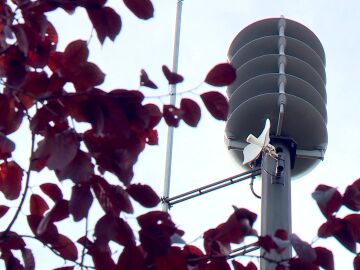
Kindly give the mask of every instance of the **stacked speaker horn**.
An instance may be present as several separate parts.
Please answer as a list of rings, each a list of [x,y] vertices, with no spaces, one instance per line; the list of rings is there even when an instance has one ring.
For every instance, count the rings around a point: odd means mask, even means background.
[[[228,52],[228,59],[237,70],[237,80],[227,88],[230,105],[230,112],[225,132],[226,141],[229,149],[242,164],[243,158],[242,151],[246,144],[246,139],[249,134],[260,134],[267,118],[271,121],[270,137],[291,138],[296,144],[296,153],[293,164],[292,176],[299,176],[311,170],[323,159],[328,141],[327,130],[326,91],[325,56],[323,48],[319,40],[314,33],[300,23],[284,18],[270,18],[253,23],[240,32],[233,41]]]

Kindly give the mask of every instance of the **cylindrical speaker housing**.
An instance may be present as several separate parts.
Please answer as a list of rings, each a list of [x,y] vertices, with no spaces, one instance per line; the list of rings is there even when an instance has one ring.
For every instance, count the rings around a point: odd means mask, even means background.
[[[230,150],[242,164],[243,158],[242,148],[246,145],[246,138],[251,133],[258,136],[261,132],[268,117],[271,122],[270,135],[291,138],[296,142],[297,148],[292,176],[298,176],[314,168],[324,156],[328,141],[327,131],[326,90],[325,55],[324,50],[319,40],[314,33],[300,23],[284,18],[270,18],[253,23],[241,31],[232,42],[228,54],[229,61],[237,70],[237,80],[227,88],[230,105],[230,112],[225,132],[226,141]]]

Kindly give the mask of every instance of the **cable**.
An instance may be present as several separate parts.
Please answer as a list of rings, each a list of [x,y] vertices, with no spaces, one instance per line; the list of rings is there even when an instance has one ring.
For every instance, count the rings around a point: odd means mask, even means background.
[[[255,193],[253,185],[254,185],[255,176],[254,175],[251,179],[250,186],[251,191],[254,196],[259,199],[261,199],[261,196]]]
[[[263,165],[263,163],[261,163],[261,169],[263,170],[269,175],[273,177],[279,177],[279,172],[278,172],[275,174],[272,173],[267,170],[266,169]],[[284,164],[285,160],[282,158],[278,158],[280,159],[277,159],[276,167],[278,167],[279,161],[281,160]]]

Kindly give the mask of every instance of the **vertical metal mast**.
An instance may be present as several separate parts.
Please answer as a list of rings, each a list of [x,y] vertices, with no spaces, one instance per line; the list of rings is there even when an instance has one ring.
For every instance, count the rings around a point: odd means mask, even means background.
[[[276,147],[279,156],[279,160],[276,164],[273,158],[269,157],[268,155],[264,156],[262,163],[262,190],[261,213],[261,235],[274,235],[278,229],[285,230],[290,235],[292,231],[291,220],[291,173],[290,148],[294,143],[285,144],[286,140],[279,137],[281,134],[283,118],[285,113],[286,99],[285,91],[286,81],[285,73],[286,61],[285,49],[286,45],[285,32],[286,22],[284,18],[281,18],[278,23],[279,35],[278,47],[279,51],[279,57],[278,61],[279,71],[279,77],[278,81],[279,89],[279,115],[277,129],[274,146]],[[262,259],[260,262],[260,270],[274,270],[277,265],[268,260],[279,261],[283,258],[291,258],[291,247],[287,247],[281,255],[274,251],[266,255],[269,260]]]
[[[261,217],[261,235],[274,235],[277,230],[281,229],[287,231],[290,236],[292,231],[291,220],[291,158],[290,148],[291,144],[288,144],[281,139],[275,139],[274,146],[277,150],[279,156],[279,160],[277,164],[273,158],[265,154],[262,163],[262,184]],[[291,258],[291,247],[288,247],[280,254],[274,251],[266,254],[265,257],[269,260],[263,259],[260,262],[260,270],[274,270],[277,265],[270,261],[281,261],[281,259]]]
[[[163,197],[168,199],[170,191],[170,186],[171,170],[172,160],[173,138],[174,128],[170,126],[168,128],[166,155],[165,175],[164,182],[164,188]],[[182,10],[182,4],[183,0],[178,0],[177,5],[176,19],[175,30],[175,35],[173,55],[173,61],[172,72],[177,72],[178,70],[179,51],[180,39],[181,20]],[[174,84],[169,86],[170,102],[171,105],[175,105],[176,101],[176,84]],[[168,212],[169,208],[167,203],[163,203],[163,211]]]

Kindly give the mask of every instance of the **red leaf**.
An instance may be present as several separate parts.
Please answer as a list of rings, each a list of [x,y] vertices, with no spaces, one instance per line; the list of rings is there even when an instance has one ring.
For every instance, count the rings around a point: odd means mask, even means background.
[[[66,267],[55,268],[54,270],[74,270],[74,266],[64,266]]]
[[[239,262],[234,260],[232,260],[232,263],[234,270],[244,270],[246,269],[244,265]]]
[[[181,101],[180,105],[180,109],[183,113],[182,115],[182,119],[189,125],[193,127],[196,127],[201,117],[201,111],[199,105],[194,101],[190,99],[184,98]]]
[[[316,252],[311,246],[311,245],[306,242],[301,240],[296,234],[292,234],[290,237],[290,241],[299,258],[302,262],[311,263],[315,261],[316,259]]]
[[[256,265],[252,262],[249,262],[246,267],[244,266],[240,263],[234,260],[232,260],[232,264],[234,268],[234,270],[257,270],[257,269]]]
[[[147,185],[137,184],[131,184],[127,189],[127,191],[131,197],[145,207],[155,207],[160,202],[160,198],[158,196],[151,187]]]
[[[228,252],[230,252],[230,243],[239,243],[243,241],[245,236],[252,235],[257,235],[256,231],[252,227],[252,226],[256,219],[257,215],[246,209],[242,208],[239,209],[234,207],[236,211],[230,216],[226,222],[221,224],[214,229],[211,229],[204,233],[204,243],[205,249],[207,254],[214,255],[228,255]]]
[[[171,238],[174,234],[183,235],[183,232],[176,228],[175,224],[173,223],[169,214],[161,211],[152,211],[140,216],[136,218],[141,228],[139,233],[140,239],[141,244],[144,250],[150,254],[156,256],[162,256],[168,254],[171,244]]]
[[[105,179],[99,176],[94,175],[92,178],[91,186],[94,192],[99,203],[105,212],[105,213],[110,214],[117,216],[119,215],[120,211],[124,211],[128,213],[133,213],[133,208],[127,194],[121,186],[110,185]]]
[[[249,262],[246,267],[245,270],[257,270],[257,269],[256,265],[252,262]]]
[[[25,54],[23,55],[27,55],[29,48],[29,44],[28,39],[26,33],[25,27],[27,27],[23,24],[17,24],[11,26],[11,29],[15,35],[17,40],[18,48]]]
[[[15,60],[10,62],[8,67],[7,68],[7,74],[6,72],[7,78],[7,84],[12,86],[13,87],[17,87],[21,85],[24,81],[26,76],[26,71],[24,63],[23,63],[19,61]]]
[[[150,145],[158,145],[158,134],[157,130],[155,130],[151,129],[147,131],[147,134],[146,143]]]
[[[90,186],[88,185],[74,185],[72,188],[71,199],[70,197],[69,208],[69,212],[73,215],[74,221],[79,221],[84,218],[87,217],[88,213],[93,201],[93,196],[90,190]]]
[[[25,58],[24,53],[21,51],[19,47],[15,45],[11,45],[11,46],[7,48],[6,54],[2,54],[4,55],[1,62],[3,62],[3,69],[2,73],[6,75],[6,81],[7,85],[9,85],[15,88],[21,85],[23,82],[26,75],[25,62],[24,64]]]
[[[210,256],[228,256],[231,251],[230,240],[229,242],[227,238],[226,241],[220,241],[218,236],[222,236],[222,234],[218,228],[214,228],[216,229],[211,229],[206,231],[203,235],[205,252]],[[220,224],[218,227],[222,226],[224,224]]]
[[[2,240],[0,243],[0,248],[1,246],[2,251],[11,249],[15,250],[19,250],[24,249],[26,244],[25,243],[22,237],[20,237],[17,233],[10,231],[9,231],[4,235],[5,232],[1,232],[0,235],[0,236]],[[4,240],[5,238],[5,242]]]
[[[277,245],[276,244],[273,240],[271,236],[267,235],[263,236],[260,236],[258,241],[258,245],[263,248],[266,252],[270,252],[273,249],[277,249]]]
[[[276,268],[274,269],[277,270],[286,270],[286,267],[285,266],[281,264],[277,264]]]
[[[59,234],[58,233],[57,227],[53,224],[51,223],[47,225],[46,231],[39,235],[37,232],[37,229],[43,217],[34,215],[28,215],[27,218],[28,223],[30,228],[34,235],[36,235],[39,240],[45,243],[52,243],[57,240]]]
[[[63,199],[57,202],[56,203],[50,211],[49,214],[50,218],[49,218],[51,222],[62,221],[60,220],[66,219],[69,215],[69,201]]]
[[[315,263],[320,266],[326,270],[334,270],[334,260],[333,255],[331,251],[323,247],[315,247],[314,249],[316,253],[316,259]]]
[[[313,263],[308,263],[303,261],[298,258],[291,258],[289,262],[289,270],[319,270],[319,267]]]
[[[162,114],[159,108],[154,104],[147,104],[143,106],[148,112],[150,117],[148,127],[150,129],[155,127],[160,121],[162,117]]]
[[[9,208],[9,207],[4,205],[0,205],[0,218],[4,216],[7,212]]]
[[[68,113],[64,107],[58,101],[52,100],[54,101],[48,101],[46,105],[36,111],[30,122],[30,130],[36,134],[41,134],[42,136],[53,137],[45,134],[56,133],[61,133],[66,132],[69,128],[68,122],[66,118]],[[32,169],[38,171],[42,170],[45,167],[47,159],[47,153],[44,148],[42,151],[45,151],[45,153],[41,153],[37,159],[32,159]],[[45,140],[40,141],[38,144],[38,148],[40,147],[45,148]],[[51,145],[47,148],[51,149]]]
[[[55,74],[59,75],[60,77],[64,77],[66,72],[65,68],[63,64],[64,53],[55,51],[50,54],[47,64],[51,71]]]
[[[138,247],[134,246],[125,246],[118,260],[117,265],[117,269],[121,269],[142,270],[146,270],[147,268],[145,262],[143,251]]]
[[[63,199],[62,191],[61,190],[56,184],[50,183],[45,183],[40,185],[40,189],[55,202],[56,202]]]
[[[74,243],[67,237],[65,235],[59,234],[57,241],[51,244],[54,249],[59,252],[60,255],[63,259],[68,260],[74,261],[76,260],[78,256],[78,252],[76,247]]]
[[[50,80],[45,72],[28,72],[25,79],[24,83],[21,88],[21,94],[22,92],[24,94],[24,98],[28,98],[30,97],[34,99],[46,98],[47,97],[51,94],[49,86],[50,82]],[[33,100],[30,106],[29,104],[28,107],[29,107],[33,104]]]
[[[186,259],[180,248],[181,247],[171,247],[168,254],[165,256],[156,256],[155,259],[155,266],[156,264],[158,270],[186,270],[188,269]]]
[[[191,245],[185,245],[183,249],[183,251],[185,255],[189,266],[193,267],[196,269],[204,269],[206,264],[206,260],[202,260],[201,258],[204,258],[204,254],[198,247]]]
[[[96,64],[88,62],[86,62],[79,66],[77,72],[72,73],[70,78],[74,85],[77,91],[87,91],[93,87],[99,85],[103,83],[105,78],[105,75]]]
[[[135,246],[135,238],[132,231],[131,227],[122,219],[118,217],[111,215],[105,215],[99,219],[95,226],[95,231],[96,241],[102,246],[107,246],[109,241],[111,240],[125,247]]]
[[[45,15],[40,13],[36,14],[31,12],[24,12],[23,15],[23,19],[25,20],[25,24],[27,27],[29,26],[42,37],[44,37],[49,23],[47,20]],[[21,1],[17,1],[15,2],[19,2]]]
[[[68,217],[69,215],[69,204],[67,200],[59,200],[53,207],[41,220],[38,225],[37,228],[36,234],[41,235],[45,233],[47,231],[49,224],[53,224],[51,223],[62,220]]]
[[[272,237],[272,239],[278,247],[276,251],[280,254],[284,252],[290,245],[290,241],[288,239],[288,235],[287,231],[282,229],[278,229],[275,233],[274,237]]]
[[[67,130],[68,131],[61,132],[54,134],[50,133],[43,140],[38,143],[38,147],[35,152],[33,156],[33,162],[39,160],[44,160],[47,167],[52,170],[62,169],[69,165],[74,159],[76,155],[79,148],[79,141],[76,135],[73,131]]]
[[[151,80],[149,79],[148,75],[144,69],[141,69],[140,76],[140,85],[143,86],[148,87],[154,89],[158,89],[157,85]]]
[[[5,263],[6,269],[17,270],[25,270],[25,269],[21,264],[19,260],[14,256],[13,255],[11,251],[7,250],[2,250],[1,259],[3,259]]]
[[[215,258],[211,259],[210,263],[207,264],[205,270],[231,270],[231,269],[225,258]]]
[[[66,66],[74,65],[77,66],[83,63],[87,62],[88,57],[89,55],[89,51],[87,46],[87,42],[83,40],[77,40],[68,44],[66,48],[65,49],[63,56],[63,64]]]
[[[14,200],[18,198],[20,194],[21,190],[21,182],[23,174],[23,172],[21,168],[18,164],[13,161],[9,161],[11,162],[5,162],[0,164],[0,190],[4,195],[6,199],[10,200]]]
[[[49,58],[51,52],[55,51],[58,41],[58,36],[56,30],[52,24],[46,20],[45,14],[27,12],[29,13],[23,15],[25,20],[25,24],[32,24],[29,28],[32,32],[37,31],[35,40],[32,40],[27,57],[27,63],[31,66],[35,68],[43,68],[47,65]],[[32,18],[29,20],[30,16]],[[39,35],[41,36],[39,39]]]
[[[282,229],[278,229],[275,233],[275,237],[276,237],[282,240],[288,240],[288,235],[287,231]]]
[[[55,170],[56,174],[60,181],[61,180],[70,179],[76,184],[88,182],[90,177],[93,172],[94,166],[91,162],[91,157],[88,153],[81,151],[83,150],[78,150],[78,151],[75,157],[67,166],[60,170]]]
[[[318,236],[322,238],[326,238],[332,236],[337,232],[341,230],[342,230],[343,224],[342,220],[338,218],[331,218],[320,226],[318,230]]]
[[[211,85],[221,87],[219,86],[224,86],[229,85],[236,80],[236,70],[231,64],[227,63],[221,63],[212,68],[207,75],[205,79],[205,82]]]
[[[97,33],[98,38],[101,44],[103,44],[106,37],[109,37],[113,42],[119,33],[121,29],[121,19],[119,15],[112,8],[108,7],[102,7],[97,9],[91,8],[87,8],[88,15]]]
[[[321,225],[318,231],[318,236],[324,238],[331,236],[333,236],[345,247],[351,252],[356,253],[356,242],[360,240],[360,220],[359,215],[353,214],[355,215],[349,215],[342,219],[337,218],[333,218],[329,220],[325,223]]]
[[[248,235],[256,235],[256,231],[252,227],[254,221],[252,221],[252,215],[255,215],[255,220],[257,215],[251,212],[246,209],[236,209],[235,211],[228,219],[224,224],[220,224],[217,228],[221,231],[219,233],[220,235],[219,240],[223,242],[235,243],[239,243],[243,241],[244,237]],[[250,212],[244,215],[241,213],[246,211]]]
[[[183,112],[183,111],[179,109],[172,105],[164,105],[163,108],[163,116],[165,120],[166,123],[170,126],[178,127],[180,119],[182,118]]]
[[[49,209],[49,207],[45,200],[40,196],[36,194],[32,194],[30,198],[30,213],[33,215],[43,216],[45,212]]]
[[[14,142],[7,138],[5,135],[1,134],[0,135],[0,159],[5,159],[11,157],[11,153],[15,150],[15,146]]]
[[[316,189],[312,194],[312,196],[316,201],[321,211],[326,218],[329,218],[333,213],[338,211],[341,206],[342,201],[342,197],[338,190],[335,188],[329,186],[323,185],[319,185]]]
[[[228,102],[224,96],[218,92],[212,91],[201,94],[200,96],[210,114],[216,119],[226,121],[228,116],[229,106]]]
[[[360,209],[360,178],[353,183],[353,184],[348,186],[343,196],[343,205],[354,211],[359,211]]]
[[[77,242],[86,247],[88,251],[88,254],[92,256],[93,262],[96,269],[112,270],[116,270],[115,264],[112,258],[111,259],[112,253],[112,252],[109,246],[108,245],[104,246],[98,245],[100,244],[96,242],[94,243],[85,237],[81,237]]]
[[[21,251],[24,263],[25,269],[28,270],[34,270],[35,268],[35,260],[31,250],[26,248],[22,249]]]
[[[150,0],[123,0],[124,4],[128,7],[128,9],[132,11],[132,13],[138,17],[138,18],[146,20],[153,17],[154,12],[154,8]]]
[[[182,76],[176,73],[170,71],[170,70],[167,66],[163,65],[162,68],[163,73],[170,84],[176,84],[181,82],[185,79]]]
[[[360,270],[360,253],[358,253],[355,257],[353,262],[354,268],[354,270]]]
[[[351,235],[356,242],[359,243],[360,243],[360,214],[350,214],[343,218],[343,219],[346,223],[347,230]]]
[[[1,259],[3,259],[5,264],[6,269],[17,270],[25,270],[25,269],[21,264],[18,258],[15,257],[10,250],[4,250],[1,255]]]
[[[15,99],[11,98],[10,97],[3,94],[0,94],[0,116],[1,114],[0,123],[0,132],[2,132],[5,136],[14,132],[20,127],[24,114],[23,115],[23,110],[19,110],[19,108],[17,108],[17,104],[15,103]],[[7,83],[9,83],[8,80]]]
[[[248,221],[250,226],[252,227],[257,218],[257,214],[256,214],[252,212],[247,209],[243,208],[238,208],[234,206],[233,207],[235,211],[234,213],[235,215],[237,220],[239,221],[243,220],[247,220]]]

